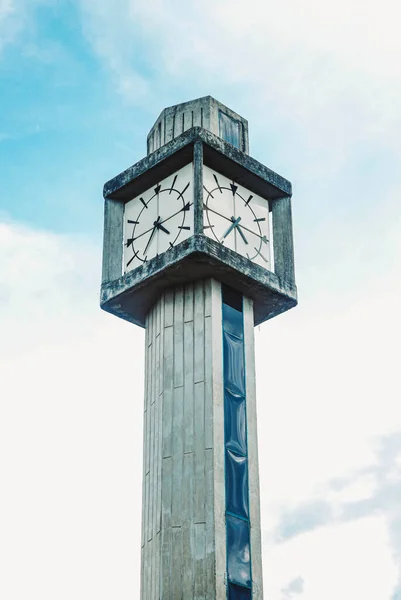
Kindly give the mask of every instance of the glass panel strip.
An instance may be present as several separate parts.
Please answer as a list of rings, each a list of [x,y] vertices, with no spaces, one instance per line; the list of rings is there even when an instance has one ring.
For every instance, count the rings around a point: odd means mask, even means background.
[[[227,568],[228,586],[227,590],[228,600],[247,600],[252,598],[251,585],[251,564],[248,467],[246,429],[246,400],[242,296],[233,290],[223,286],[223,348],[225,461],[226,517]]]
[[[248,466],[246,457],[237,455],[226,448],[226,456],[225,460],[226,472],[226,511],[242,517],[249,518],[248,491]]]
[[[227,514],[226,519],[227,547],[227,571],[228,581],[250,587],[251,585],[250,550],[250,531],[249,522]]]

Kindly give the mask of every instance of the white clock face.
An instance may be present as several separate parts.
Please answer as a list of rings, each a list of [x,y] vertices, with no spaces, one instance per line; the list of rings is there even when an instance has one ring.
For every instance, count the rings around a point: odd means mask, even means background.
[[[267,200],[253,193],[224,176],[204,165],[203,175],[204,191],[204,234],[225,246],[235,251],[267,269],[271,270],[269,218],[269,208]]]
[[[124,215],[124,250],[123,255],[125,273],[141,265],[154,257],[167,251],[193,234],[193,164],[190,163],[153,186],[148,190],[126,203]]]

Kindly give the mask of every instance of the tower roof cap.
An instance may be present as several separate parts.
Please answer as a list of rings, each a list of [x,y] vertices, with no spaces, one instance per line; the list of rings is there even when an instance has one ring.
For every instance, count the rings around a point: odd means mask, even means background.
[[[147,138],[147,153],[150,154],[192,127],[201,127],[220,137],[248,155],[249,153],[248,121],[237,113],[211,96],[210,95],[178,104],[163,109],[150,131]]]

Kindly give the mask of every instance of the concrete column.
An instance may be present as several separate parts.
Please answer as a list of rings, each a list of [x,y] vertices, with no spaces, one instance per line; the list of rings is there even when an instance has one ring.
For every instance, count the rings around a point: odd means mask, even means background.
[[[156,303],[147,316],[146,335],[146,375],[144,415],[144,448],[141,600],[190,600],[194,599],[221,600],[226,599],[225,574],[224,476],[224,414],[223,409],[221,292],[219,283],[209,280],[167,290]]]
[[[213,280],[205,280],[165,291],[149,312],[146,323],[143,486],[141,600],[227,600],[226,565],[224,414],[221,284]],[[262,585],[256,419],[253,326],[253,304],[244,298],[244,325],[248,427],[249,477],[253,595],[254,600],[262,600]]]

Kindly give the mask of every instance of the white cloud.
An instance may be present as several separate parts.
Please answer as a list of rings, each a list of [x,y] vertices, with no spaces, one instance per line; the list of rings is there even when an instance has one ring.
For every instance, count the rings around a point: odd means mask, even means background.
[[[141,410],[143,387],[142,331],[101,312],[97,304],[101,250],[76,237],[55,235],[10,223],[1,223],[0,228],[0,379],[1,383],[0,428],[0,477],[2,482],[0,558],[2,565],[0,596],[9,600],[32,598],[49,599],[134,597],[139,585],[140,494],[142,438]]]
[[[266,577],[265,595],[269,598],[282,600],[280,589],[287,585],[289,580],[303,576],[303,591],[301,595],[293,595],[294,599],[299,597],[303,600],[330,600],[364,598],[389,600],[397,580],[397,567],[393,560],[388,544],[388,536],[384,520],[380,517],[371,517],[352,523],[336,526],[329,525],[316,532],[307,533],[283,545],[269,547],[264,555],[264,564],[274,576]]]
[[[135,29],[128,13],[129,9],[126,0],[118,0],[112,4],[108,2],[88,2],[80,0],[83,18],[83,28],[95,51],[111,72],[118,91],[126,98],[132,100],[137,104],[145,104],[151,91],[147,78],[141,75],[137,64],[146,53],[140,43],[141,37]]]
[[[283,593],[282,600],[290,600],[296,596],[294,595],[302,594],[304,590],[304,581],[302,577],[296,577],[290,581],[286,587],[282,589],[282,595]]]
[[[250,114],[264,126],[264,130],[274,131],[273,122],[278,121],[287,147],[290,141],[302,136],[302,149],[314,154],[314,169],[334,160],[344,163],[357,144],[379,144],[399,150],[401,83],[398,67],[401,45],[398,29],[399,8],[395,0],[385,0],[378,9],[377,2],[341,1],[331,5],[312,0],[301,2],[294,0],[266,2],[251,0],[246,3],[224,0],[212,3],[204,1],[193,4],[176,0],[167,4],[158,0],[141,3],[134,0],[120,0],[117,7],[105,0],[95,3],[82,2],[85,28],[95,49],[110,68],[131,100],[149,105],[155,113],[164,106],[159,99],[161,89],[180,101],[191,99],[191,88],[215,95],[230,88],[228,103]],[[179,93],[185,93],[186,97],[178,97]]]
[[[379,462],[375,440],[400,429],[398,343],[401,331],[398,307],[400,302],[399,181],[388,165],[400,151],[401,80],[399,70],[398,4],[385,0],[382,4],[342,0],[330,5],[311,0],[203,2],[110,0],[81,1],[83,29],[125,100],[148,107],[153,119],[168,104],[210,93],[250,118],[251,144],[271,166],[270,159],[295,171],[294,200],[300,307],[264,325],[256,336],[260,457],[267,596],[273,600],[287,596],[307,600],[390,598],[396,586],[400,543],[398,512],[388,498],[379,498],[379,516],[369,515],[338,525],[345,506],[372,500],[380,485],[388,490],[398,481],[399,469],[396,460],[390,470],[380,466],[383,479],[379,486],[371,468]],[[80,239],[40,232],[9,223],[0,225],[0,345],[2,396],[0,427],[1,479],[9,493],[1,499],[3,520],[0,550],[6,576],[0,584],[0,595],[8,600],[24,598],[39,589],[41,600],[77,597],[135,597],[139,588],[138,568],[142,436],[137,403],[127,392],[126,372],[134,379],[139,404],[142,400],[142,332],[99,311],[100,250]],[[25,1],[0,4],[0,46],[17,39],[32,14]],[[314,517],[316,527],[277,545],[273,535],[284,511],[315,507],[313,515],[304,510],[302,518]],[[336,489],[327,484],[337,477],[348,483]]]
[[[0,53],[7,45],[16,41],[27,26],[31,23],[34,12],[37,7],[41,5],[47,5],[54,0],[0,0]]]
[[[25,597],[28,589],[41,590],[41,598],[69,598],[80,593],[105,599],[117,591],[122,598],[137,594],[139,583],[139,538],[141,495],[138,489],[142,465],[142,424],[138,407],[142,402],[143,359],[142,354],[143,334],[138,329],[101,312],[97,305],[101,250],[79,238],[52,234],[5,222],[0,227],[0,340],[2,395],[0,426],[1,479],[8,493],[2,497],[2,535],[0,550],[6,574],[0,585],[1,595],[11,600]],[[382,517],[349,513],[350,524],[340,524],[345,507],[371,499],[379,488],[387,489],[389,499],[397,467],[398,447],[388,443],[379,453],[371,439],[399,425],[391,389],[397,384],[397,371],[383,383],[383,370],[371,348],[388,346],[392,315],[384,312],[386,297],[377,292],[362,309],[356,296],[346,311],[342,305],[336,313],[335,304],[301,307],[265,326],[257,333],[260,452],[267,594],[274,600],[291,597],[313,600],[320,598],[354,598],[358,585],[366,598],[384,597],[395,589],[397,575],[393,560],[400,546],[395,505],[381,497],[376,501]],[[271,534],[282,515],[301,505],[305,506],[293,523],[299,534],[277,545]],[[380,309],[380,323],[366,330],[366,322]],[[371,467],[378,464],[375,477],[385,477],[379,487],[373,484]],[[328,482],[337,475],[343,478],[341,485],[328,487]],[[300,588],[290,584],[300,578],[305,582]],[[384,275],[380,283],[387,290],[388,281]],[[20,565],[24,565],[25,579],[19,576]],[[130,394],[135,380],[136,396]],[[329,580],[330,590],[324,593]]]

